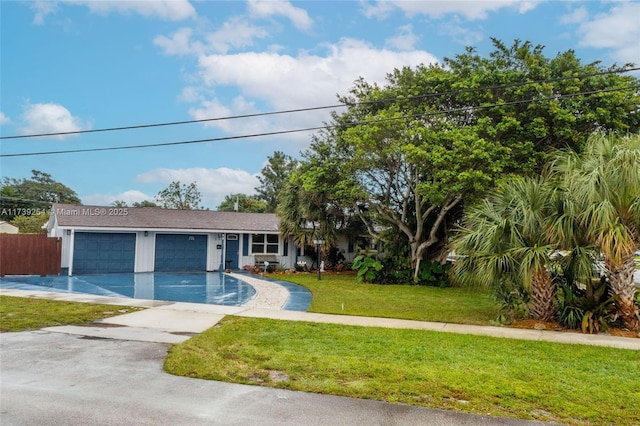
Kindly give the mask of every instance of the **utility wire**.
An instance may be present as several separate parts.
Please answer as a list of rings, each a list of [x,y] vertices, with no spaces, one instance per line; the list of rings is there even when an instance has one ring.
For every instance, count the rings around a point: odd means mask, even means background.
[[[168,146],[182,145],[243,139],[313,131],[347,126],[351,127],[374,124],[384,122],[419,118],[463,112],[467,113],[471,111],[513,105],[537,102],[548,100],[558,100],[575,97],[620,91],[624,91],[636,89],[640,89],[640,84],[619,88],[615,88],[582,92],[562,95],[556,95],[530,99],[490,104],[486,105],[472,106],[432,112],[379,119],[361,121],[345,124],[326,125],[320,126],[241,135],[183,141],[149,144],[121,146],[115,147],[93,148],[67,150],[9,154],[0,154],[0,158],[63,154],[108,151],[146,148]]]
[[[4,196],[0,196],[0,212],[3,212],[5,210],[25,210],[29,208],[23,207],[1,207],[7,201],[11,202],[11,201],[15,202],[35,204],[41,204],[52,205],[58,201],[53,201],[37,200],[20,198]],[[37,208],[31,208],[31,209],[35,210]]]
[[[433,97],[471,93],[481,91],[503,89],[538,84],[557,82],[566,80],[583,79],[613,74],[620,74],[640,70],[640,67],[617,70],[612,70],[589,74],[585,74],[574,76],[568,76],[539,80],[511,83],[500,85],[487,86],[442,92],[436,92],[402,98],[386,98],[378,100],[311,107],[267,112],[238,115],[219,117],[204,119],[179,121],[137,125],[95,129],[64,132],[46,133],[23,135],[0,136],[0,140],[22,139],[27,138],[59,136],[128,130],[140,129],[171,126],[238,119],[252,118],[312,111],[327,109],[331,109],[391,102],[399,100],[416,100],[425,99]]]

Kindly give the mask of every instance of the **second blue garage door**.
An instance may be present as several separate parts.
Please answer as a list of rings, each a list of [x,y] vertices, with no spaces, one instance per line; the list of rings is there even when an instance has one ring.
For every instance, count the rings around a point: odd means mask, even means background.
[[[168,234],[157,234],[155,246],[155,271],[162,272],[195,271],[206,271],[207,235]]]

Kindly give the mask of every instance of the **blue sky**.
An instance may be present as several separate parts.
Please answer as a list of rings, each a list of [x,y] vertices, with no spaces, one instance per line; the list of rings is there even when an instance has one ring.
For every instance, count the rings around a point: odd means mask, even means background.
[[[383,83],[386,74],[398,67],[432,63],[463,52],[466,46],[474,46],[482,55],[491,51],[491,36],[510,44],[515,38],[546,46],[547,57],[572,48],[584,63],[599,60],[606,64],[640,63],[640,2],[634,1],[346,1],[90,1],[0,1],[1,37],[0,133],[5,136],[85,130],[211,118],[336,104],[336,94],[345,94],[360,75],[370,82]],[[270,155],[277,149],[295,157],[310,144],[310,133],[295,133],[287,135],[139,149],[49,155],[0,157],[0,172],[3,177],[27,178],[33,168],[47,173],[76,191],[85,204],[107,205],[116,200],[134,202],[152,198],[172,181],[196,182],[203,196],[202,206],[215,209],[228,193],[254,193],[258,175]],[[321,126],[330,112],[321,111],[143,129],[0,141],[1,155],[199,140]]]

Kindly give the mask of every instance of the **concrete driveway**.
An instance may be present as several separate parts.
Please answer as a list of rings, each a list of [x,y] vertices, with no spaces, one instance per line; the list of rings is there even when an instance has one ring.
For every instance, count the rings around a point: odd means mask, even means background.
[[[298,425],[531,425],[540,423],[472,415],[380,402],[281,390],[172,376],[163,372],[162,367],[169,344],[98,338],[43,331],[0,334],[0,392],[0,422],[3,426],[18,425]]]

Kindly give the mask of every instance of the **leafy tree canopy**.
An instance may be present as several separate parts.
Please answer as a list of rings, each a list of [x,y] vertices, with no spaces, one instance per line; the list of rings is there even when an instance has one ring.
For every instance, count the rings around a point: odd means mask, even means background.
[[[47,222],[49,218],[48,214],[40,213],[42,214],[26,215],[21,215],[15,216],[10,223],[19,228],[19,233],[24,234],[45,234],[47,229],[43,229],[43,225]]]
[[[142,208],[149,207],[160,207],[159,205],[151,201],[147,200],[144,200],[140,202],[134,202],[132,205],[132,207]]]
[[[217,208],[218,211],[235,211],[242,212],[263,213],[267,211],[267,202],[260,200],[255,197],[244,194],[231,194],[226,196],[222,203]]]
[[[258,178],[261,185],[255,188],[258,194],[257,199],[267,202],[267,212],[275,212],[278,200],[278,195],[291,172],[298,166],[298,161],[280,151],[275,151],[273,155],[268,158],[268,164],[263,167],[261,174]]]
[[[159,205],[151,201],[148,200],[144,200],[140,202],[136,202],[132,203],[131,207],[137,208],[152,207],[160,207]],[[123,200],[117,200],[111,203],[111,205],[115,207],[129,207],[127,202]]]
[[[201,194],[199,191],[195,182],[188,184],[182,184],[178,181],[173,181],[169,186],[161,191],[156,195],[155,199],[162,208],[175,209],[200,209],[199,204],[201,200]]]
[[[345,113],[333,113],[332,122],[316,139],[304,158],[312,170],[304,176],[304,188],[322,193],[327,177],[313,164],[320,164],[332,173],[331,194],[325,198],[339,197],[342,209],[353,208],[368,225],[371,234],[379,237],[379,229],[392,228],[404,236],[411,249],[412,266],[417,272],[421,259],[442,260],[446,257],[449,231],[460,217],[464,205],[480,198],[499,181],[511,175],[531,175],[540,172],[552,149],[566,148],[581,152],[589,135],[597,131],[636,131],[640,128],[638,80],[622,73],[626,67],[603,67],[598,63],[583,65],[571,50],[550,59],[543,55],[543,47],[516,40],[510,47],[494,39],[494,51],[487,57],[479,56],[472,47],[453,58],[446,58],[443,64],[397,69],[390,73],[384,87],[358,80],[348,94],[339,99],[349,106]]]
[[[65,185],[53,179],[51,175],[37,170],[32,170],[32,176],[28,179],[24,178],[20,179],[4,177],[0,190],[0,217],[4,220],[11,220],[14,216],[22,214],[20,212],[25,209],[34,209],[38,211],[48,211],[51,207],[51,203],[59,203],[80,204],[81,201],[76,192]]]

